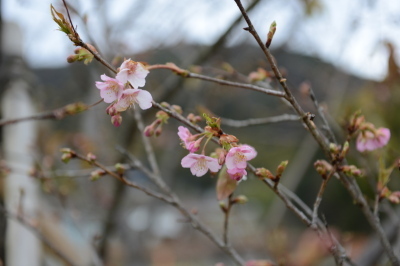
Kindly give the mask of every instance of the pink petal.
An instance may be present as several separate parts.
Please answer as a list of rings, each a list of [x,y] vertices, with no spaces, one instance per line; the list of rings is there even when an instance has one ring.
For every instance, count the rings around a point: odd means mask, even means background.
[[[152,100],[153,100],[151,95],[148,91],[144,90],[140,90],[136,97],[136,99],[141,109],[145,110],[148,109],[152,107]]]

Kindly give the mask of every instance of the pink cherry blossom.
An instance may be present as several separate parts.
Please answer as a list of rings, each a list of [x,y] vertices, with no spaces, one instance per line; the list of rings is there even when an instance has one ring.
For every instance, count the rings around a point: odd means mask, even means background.
[[[217,172],[221,167],[222,166],[218,164],[218,160],[214,158],[207,156],[198,154],[190,153],[182,159],[181,162],[182,167],[186,168],[190,168],[192,174],[199,177],[204,175],[209,170],[212,172]]]
[[[125,83],[129,81],[133,88],[143,87],[145,84],[145,79],[147,75],[149,72],[145,67],[144,65],[139,62],[136,62],[130,59],[128,59],[123,62],[117,75],[116,78],[117,79],[123,83]]]
[[[150,108],[152,105],[152,97],[150,93],[148,91],[139,89],[125,89],[121,97],[118,102],[114,105],[115,111],[120,112],[124,111],[136,103],[140,106],[140,108],[144,110]]]
[[[104,100],[104,102],[109,103],[119,99],[122,95],[122,94],[124,87],[123,83],[116,79],[109,77],[104,74],[102,76],[101,74],[101,79],[105,82],[101,82],[97,81],[96,83],[96,87],[100,90],[100,95]]]
[[[384,146],[389,142],[390,136],[390,130],[387,128],[379,128],[373,132],[368,130],[362,131],[359,135],[357,139],[356,146],[358,151],[362,152],[367,151],[371,151],[380,148]]]
[[[189,130],[186,127],[180,126],[178,128],[178,135],[179,137],[182,141],[186,149],[190,151],[192,153],[197,151],[200,147],[200,143],[197,142],[199,141],[195,141],[195,136],[191,134]]]
[[[245,169],[247,165],[247,163],[246,162],[256,157],[257,153],[254,148],[248,145],[242,145],[240,146],[231,148],[228,153],[225,160],[225,163],[228,169],[236,169],[234,168]]]
[[[230,178],[239,181],[243,179],[241,178],[246,179],[247,173],[247,171],[245,169],[241,168],[234,168],[232,169],[227,169],[227,173],[229,174]]]

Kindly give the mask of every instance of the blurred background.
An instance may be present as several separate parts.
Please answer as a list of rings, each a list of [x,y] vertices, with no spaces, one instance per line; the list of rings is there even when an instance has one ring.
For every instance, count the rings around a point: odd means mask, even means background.
[[[132,112],[125,112],[121,127],[113,127],[102,103],[84,113],[57,121],[49,120],[30,121],[2,127],[1,177],[2,199],[10,212],[21,213],[33,219],[42,233],[78,265],[214,265],[219,261],[232,266],[232,261],[206,238],[184,221],[177,210],[138,191],[128,188],[106,176],[95,182],[89,181],[90,166],[73,161],[66,165],[60,161],[60,148],[69,147],[83,153],[93,152],[102,163],[111,166],[118,162],[129,163],[129,159],[115,148],[121,147],[148,164]],[[397,158],[400,128],[398,121],[399,92],[400,2],[363,0],[348,1],[308,0],[242,0],[257,31],[265,39],[271,23],[277,21],[277,31],[270,47],[292,90],[305,110],[315,113],[315,106],[303,89],[311,86],[328,115],[328,119],[339,140],[344,140],[343,127],[348,116],[359,109],[378,127],[383,126],[391,128],[392,138],[384,157],[388,166]],[[242,28],[246,26],[234,1],[193,0],[189,1],[141,0],[70,0],[69,4],[72,19],[84,41],[94,45],[107,60],[118,67],[125,57],[151,64],[173,62],[181,67],[212,76],[248,83],[248,75],[259,67],[271,70],[251,35]],[[94,103],[100,99],[95,83],[107,69],[95,61],[88,65],[81,63],[68,64],[66,58],[76,49],[53,21],[50,12],[50,4],[65,15],[62,1],[1,0],[1,71],[0,75],[1,119],[21,117],[56,109],[74,102]],[[333,265],[333,261],[320,246],[314,233],[310,233],[297,217],[289,213],[274,193],[251,176],[248,181],[241,183],[236,194],[246,195],[250,202],[233,208],[230,231],[232,244],[245,259],[269,259],[288,265]],[[205,110],[223,118],[238,120],[269,117],[292,113],[291,109],[278,99],[255,92],[194,80],[184,80],[164,70],[154,70],[147,76],[145,89],[150,91],[156,101],[180,105],[186,115],[191,112],[200,115]],[[289,165],[281,181],[311,207],[322,180],[312,167],[314,161],[324,157],[298,120],[278,123],[238,128],[226,125],[224,130],[257,149],[259,155],[250,163],[273,170],[281,161],[289,160]],[[217,234],[222,234],[223,218],[215,193],[216,179],[209,176],[194,178],[187,169],[180,168],[180,159],[187,154],[180,146],[176,133],[179,123],[171,119],[159,138],[151,138],[164,179],[184,201],[187,208],[196,210],[199,217]],[[385,261],[367,222],[346,191],[337,180],[332,180],[325,194],[320,211],[351,257],[364,265],[376,265]],[[366,177],[359,181],[364,193],[372,202],[378,167],[376,154],[361,156],[355,151],[350,153],[350,162],[368,170]],[[6,219],[0,210],[0,259],[11,262],[12,250],[19,254],[18,241],[30,236],[10,237],[15,218]],[[64,261],[32,236],[36,265],[64,265]],[[384,201],[382,209],[393,239],[397,238],[398,228],[390,225],[396,216],[396,207]],[[128,172],[128,177],[147,186],[153,187],[142,172],[134,170]],[[143,111],[145,125],[153,122],[156,110]],[[398,174],[394,172],[391,183],[392,190],[399,189]],[[278,88],[273,79],[267,78],[263,82]]]

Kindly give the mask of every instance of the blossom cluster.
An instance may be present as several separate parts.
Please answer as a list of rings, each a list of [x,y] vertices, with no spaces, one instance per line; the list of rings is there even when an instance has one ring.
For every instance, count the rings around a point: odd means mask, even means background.
[[[219,171],[224,163],[227,169],[227,173],[229,174],[230,178],[239,181],[246,178],[247,173],[246,169],[248,161],[256,157],[257,153],[254,148],[248,145],[242,145],[230,147],[228,151],[220,149],[217,153],[217,159],[203,154],[194,153],[200,149],[201,141],[205,138],[205,134],[200,134],[192,135],[188,129],[182,126],[178,127],[178,135],[182,141],[184,148],[188,150],[189,154],[182,159],[181,164],[183,168],[190,168],[192,174],[199,177],[204,175],[209,170],[214,173]]]
[[[115,78],[108,77],[106,74],[101,75],[101,81],[96,82],[96,86],[100,91],[100,95],[106,103],[112,103],[107,109],[107,113],[112,117],[112,123],[116,126],[120,126],[122,118],[119,114],[135,104],[138,104],[140,108],[144,110],[150,108],[152,105],[152,97],[149,92],[138,88],[145,86],[145,78],[149,72],[142,63],[127,59],[121,65]]]

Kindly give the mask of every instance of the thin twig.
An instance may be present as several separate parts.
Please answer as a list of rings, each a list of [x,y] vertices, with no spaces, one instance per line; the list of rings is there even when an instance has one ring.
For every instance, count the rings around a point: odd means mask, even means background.
[[[21,122],[35,120],[41,120],[50,119],[59,120],[64,118],[67,116],[75,115],[81,112],[68,112],[68,107],[78,103],[72,103],[65,106],[54,110],[41,113],[25,117],[12,119],[4,120],[0,120],[0,127]],[[85,111],[93,107],[102,102],[103,102],[103,99],[102,99],[98,101],[97,102],[90,105],[85,105]]]
[[[39,229],[24,217],[20,215],[15,214],[8,211],[1,205],[0,206],[0,211],[4,213],[5,216],[18,222],[30,231],[58,256],[60,259],[64,261],[67,265],[78,266],[51,242],[46,236],[41,233]]]
[[[150,70],[159,69],[168,69],[174,71],[178,74],[186,78],[193,78],[213,82],[218,84],[223,85],[241,88],[257,91],[269,95],[278,97],[285,98],[285,93],[271,88],[266,88],[255,85],[244,83],[229,81],[223,79],[215,78],[195,73],[180,68],[173,64],[159,64],[155,65],[151,65],[146,68]]]
[[[230,194],[228,198],[228,206],[223,210],[224,214],[224,225],[223,236],[223,240],[225,245],[228,245],[229,241],[228,236],[228,230],[229,222],[230,212],[233,204],[232,201],[232,194]]]
[[[137,184],[133,181],[129,181],[125,176],[118,174],[115,172],[111,171],[105,166],[95,160],[90,160],[88,159],[84,156],[80,154],[74,153],[75,157],[83,161],[85,161],[92,165],[96,166],[101,169],[106,173],[111,176],[120,181],[126,185],[130,187],[132,187],[144,192],[146,194],[153,197],[161,200],[168,203],[171,203],[171,199],[170,199],[163,195],[159,193],[147,188]]]
[[[316,227],[316,223],[318,216],[318,209],[322,200],[322,197],[325,191],[327,185],[332,176],[336,173],[336,169],[334,166],[333,168],[325,178],[323,178],[322,182],[315,201],[314,203],[313,210],[311,226],[312,228]]]
[[[320,105],[316,97],[312,88],[311,86],[309,89],[309,90],[310,97],[314,105],[317,110],[319,116],[322,120],[324,125],[325,125],[325,128],[329,129],[330,127],[325,115],[323,108]],[[327,130],[328,137],[332,142],[337,143],[336,137],[335,136],[331,130]]]
[[[221,116],[221,124],[226,126],[239,128],[240,127],[245,127],[259,125],[263,125],[267,124],[283,122],[290,121],[296,121],[301,120],[301,117],[300,117],[296,115],[287,114],[284,114],[276,116],[261,118],[255,118],[243,120],[235,120],[227,118],[222,118]]]

